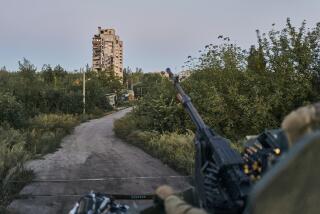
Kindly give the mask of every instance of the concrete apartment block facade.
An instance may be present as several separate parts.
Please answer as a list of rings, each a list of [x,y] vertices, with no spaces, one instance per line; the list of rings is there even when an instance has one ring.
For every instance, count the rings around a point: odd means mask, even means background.
[[[108,70],[112,69],[115,75],[119,77],[123,78],[123,43],[120,39],[118,35],[116,35],[114,29],[103,29],[100,27],[98,27],[98,34],[94,34],[92,41],[93,51],[92,66],[93,70],[97,71],[102,70]]]

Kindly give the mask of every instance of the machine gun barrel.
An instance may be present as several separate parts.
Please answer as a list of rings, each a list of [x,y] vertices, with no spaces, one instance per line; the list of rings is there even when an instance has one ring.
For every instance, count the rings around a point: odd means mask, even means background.
[[[169,68],[167,68],[166,71],[169,75],[170,79],[173,81],[174,85],[174,86],[177,91],[178,92],[177,97],[179,100],[184,106],[191,118],[197,129],[198,131],[203,130],[207,127],[196,109],[193,105],[191,101],[191,99],[184,91],[181,86],[180,86],[178,77],[175,77]]]
[[[231,165],[241,163],[242,161],[240,154],[234,151],[230,146],[228,141],[217,134],[210,128],[206,125],[196,109],[193,105],[190,98],[184,91],[180,85],[178,77],[173,75],[173,74],[169,68],[167,68],[166,71],[173,82],[175,88],[178,93],[177,96],[179,100],[183,105],[197,129],[196,135],[197,135],[195,144],[196,143],[201,141],[201,147],[202,152],[212,150],[208,153],[212,154],[216,164],[220,167],[227,165]],[[202,154],[203,157],[206,154]]]

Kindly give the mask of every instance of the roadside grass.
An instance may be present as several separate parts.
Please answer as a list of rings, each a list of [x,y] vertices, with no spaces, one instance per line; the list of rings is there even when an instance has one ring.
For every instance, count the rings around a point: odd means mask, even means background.
[[[74,127],[80,123],[80,118],[69,114],[41,114],[30,120],[29,124],[29,128],[27,130],[27,149],[34,155],[41,155],[49,153],[54,151],[58,148],[63,137],[71,133]]]
[[[5,208],[15,197],[21,190],[21,189],[33,179],[34,175],[32,171],[25,168],[25,162],[32,159],[38,158],[48,153],[56,151],[60,146],[62,138],[71,133],[74,127],[81,123],[104,115],[106,113],[100,113],[98,114],[82,115],[60,114],[41,114],[29,120],[24,128],[19,129],[15,129],[6,123],[0,124],[0,213],[5,213],[7,212]],[[11,181],[19,181],[18,183],[14,183]]]
[[[161,134],[157,132],[144,131],[137,129],[138,125],[139,125],[135,117],[132,113],[129,113],[125,116],[115,121],[114,125],[114,129],[116,136],[131,144],[136,146],[140,148],[152,156],[159,159],[164,163],[169,165],[170,167],[183,174],[190,175],[193,173],[194,165],[194,160],[195,152],[193,142],[194,134],[190,131],[185,134],[180,134],[176,132],[170,133],[165,133]]]
[[[20,130],[16,130],[12,128],[7,124],[3,124],[0,128],[0,177],[1,181],[0,184],[0,211],[4,210],[6,205],[9,203],[14,195],[19,192],[22,187],[32,179],[32,172],[24,168],[24,163],[33,156],[26,148],[27,141],[26,140],[26,134]],[[12,180],[20,180],[24,182],[18,183],[11,183]]]
[[[6,176],[6,178],[1,182],[0,193],[0,213],[5,213],[9,212],[6,208],[6,207],[11,201],[15,199],[24,186],[31,182],[34,177],[34,174],[32,170],[28,170],[23,167],[17,170],[17,168],[14,173],[10,174],[10,176]],[[20,181],[18,182],[11,182],[12,180],[16,181]]]

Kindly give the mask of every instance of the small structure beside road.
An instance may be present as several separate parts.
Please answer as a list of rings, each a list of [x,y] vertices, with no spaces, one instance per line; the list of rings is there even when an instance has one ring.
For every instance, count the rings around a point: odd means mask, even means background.
[[[112,106],[114,109],[116,106],[116,100],[117,98],[116,93],[108,93],[110,94],[106,94],[106,96],[107,100],[111,107]]]

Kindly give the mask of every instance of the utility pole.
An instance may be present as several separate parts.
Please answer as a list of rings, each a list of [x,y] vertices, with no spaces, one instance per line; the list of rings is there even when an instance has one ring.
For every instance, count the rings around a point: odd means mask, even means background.
[[[82,70],[83,72],[83,115],[85,115],[86,111],[85,107],[86,103],[86,96],[85,98],[86,94],[86,85],[85,81],[86,83],[85,76],[85,69],[81,69],[80,68],[80,72]]]

